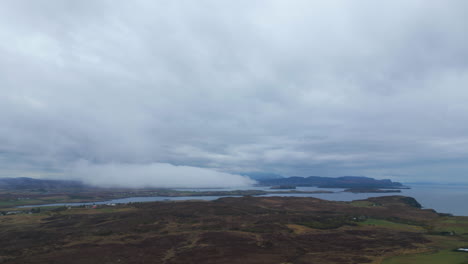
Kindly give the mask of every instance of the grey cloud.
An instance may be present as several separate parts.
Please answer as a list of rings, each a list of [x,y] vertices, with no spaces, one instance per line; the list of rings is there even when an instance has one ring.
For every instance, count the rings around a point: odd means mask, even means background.
[[[334,176],[354,174],[393,178],[399,180],[440,179],[445,168],[450,177],[442,180],[463,181],[466,174],[463,164],[468,155],[464,146],[468,138],[468,89],[466,17],[463,11],[468,7],[466,1],[368,1],[173,1],[169,2],[149,1],[17,1],[0,4],[0,160],[1,174],[16,176],[26,173],[42,176],[61,174],[69,178],[67,169],[80,160],[89,160],[89,166],[112,166],[138,169],[146,164],[169,164],[202,168],[229,173],[266,171],[288,175],[321,175]],[[446,163],[435,166],[434,159]]]

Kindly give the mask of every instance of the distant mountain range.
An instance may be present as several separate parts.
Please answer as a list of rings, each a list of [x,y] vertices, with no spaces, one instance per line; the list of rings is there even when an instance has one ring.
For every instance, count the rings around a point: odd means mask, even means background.
[[[44,189],[48,190],[53,189],[72,189],[87,188],[87,186],[79,181],[67,180],[58,180],[40,179],[36,179],[24,177],[20,177],[18,178],[0,178],[0,189],[14,190],[31,189]]]
[[[295,186],[311,186],[323,188],[399,188],[397,189],[404,188],[403,184],[398,182],[394,182],[388,179],[379,180],[372,178],[368,177],[354,176],[346,176],[334,178],[330,177],[311,176],[309,177],[299,177],[296,176],[292,177],[285,178],[263,179],[258,179],[259,185],[268,186],[292,185]]]
[[[387,179],[383,180],[379,180],[367,177],[349,176],[335,178],[329,177],[309,176],[311,177],[295,177],[281,178],[257,179],[257,180],[261,186],[312,186],[324,188],[381,188],[388,189],[393,188],[400,189],[405,187],[401,183],[392,181]],[[56,189],[72,189],[95,188],[87,185],[79,181],[69,180],[36,179],[24,177],[18,178],[0,178],[0,189],[6,190],[39,189],[51,190]]]

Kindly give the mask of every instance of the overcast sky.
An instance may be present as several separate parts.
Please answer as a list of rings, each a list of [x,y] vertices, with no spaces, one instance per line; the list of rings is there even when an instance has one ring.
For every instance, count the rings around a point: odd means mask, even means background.
[[[468,182],[468,0],[433,1],[429,0],[353,1],[263,1],[245,0],[182,1],[16,0],[0,2],[0,176],[83,178],[88,182],[164,186],[213,186],[250,184],[251,180],[237,175],[249,172],[269,172],[289,176],[319,175],[324,176],[360,175],[404,181],[439,181]]]

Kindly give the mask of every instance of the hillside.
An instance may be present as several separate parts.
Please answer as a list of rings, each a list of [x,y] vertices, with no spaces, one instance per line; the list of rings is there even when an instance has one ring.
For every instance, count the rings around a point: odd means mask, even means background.
[[[352,263],[426,263],[427,256],[447,259],[443,263],[462,263],[468,260],[468,254],[452,251],[458,247],[465,246],[468,235],[468,218],[441,215],[432,210],[423,210],[413,198],[400,196],[388,196],[352,202],[334,202],[311,198],[283,197],[257,197],[225,198],[210,202],[197,201],[140,203],[92,208],[44,208],[38,213],[0,216],[0,262],[13,264],[44,263],[133,263],[164,263],[168,264],[205,263],[247,264],[252,263],[319,263],[323,264]]]

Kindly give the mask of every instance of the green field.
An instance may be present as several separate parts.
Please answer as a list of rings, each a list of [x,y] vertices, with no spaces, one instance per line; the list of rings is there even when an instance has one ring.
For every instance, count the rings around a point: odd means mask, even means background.
[[[44,201],[43,200],[31,199],[24,199],[26,200],[22,200],[4,201],[0,201],[0,208],[3,207],[5,208],[10,207],[14,207],[23,205],[36,204],[44,203]]]
[[[446,218],[438,221],[434,223],[434,232],[454,232],[459,235],[468,235],[468,217],[458,217],[456,218]]]
[[[350,205],[358,207],[370,207],[375,206],[375,203],[367,201],[357,200],[358,201],[353,201],[349,203]]]
[[[443,250],[433,253],[428,253],[418,254],[403,256],[394,257],[384,260],[381,264],[468,264],[468,253],[460,252],[455,252],[451,250]]]
[[[370,218],[372,219],[368,219],[365,221],[360,223],[361,226],[374,226],[388,228],[400,230],[409,231],[423,231],[424,229],[423,227],[419,226],[406,224],[393,222],[391,221],[379,219],[374,219]]]
[[[430,247],[434,250],[431,252],[405,255],[394,257],[389,258],[383,261],[382,264],[433,264],[431,263],[437,264],[441,263],[446,264],[468,264],[468,253],[462,252],[457,252],[453,250],[462,247],[466,247],[468,243],[464,242],[464,239],[460,239],[460,237],[454,236],[441,236],[427,235],[428,238],[433,241],[433,245]],[[457,219],[449,219],[452,220],[460,221],[461,217]]]

